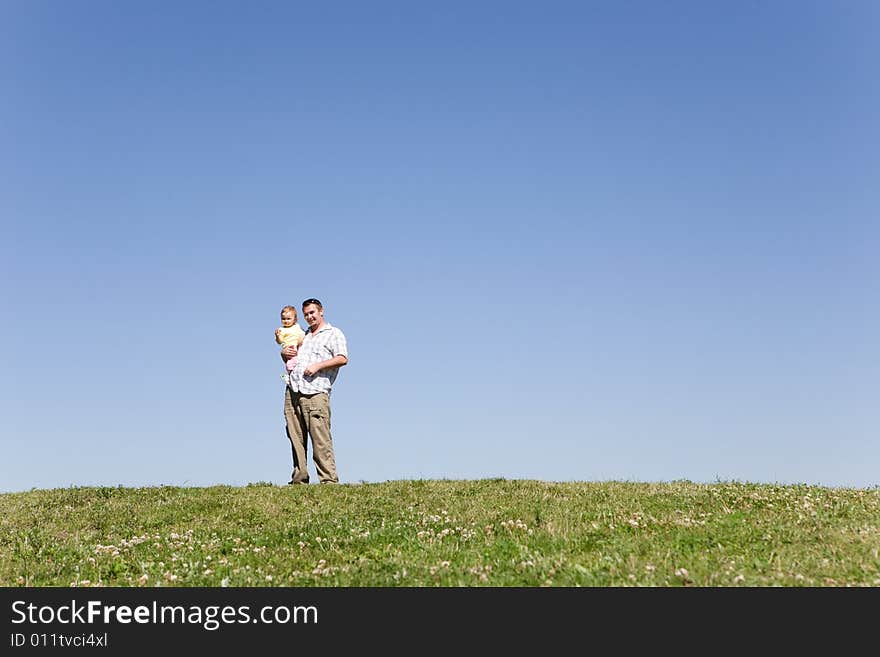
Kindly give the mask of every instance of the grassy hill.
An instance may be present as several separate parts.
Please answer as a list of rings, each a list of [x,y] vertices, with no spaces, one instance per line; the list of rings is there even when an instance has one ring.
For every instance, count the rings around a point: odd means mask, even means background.
[[[842,489],[795,485],[596,482],[564,483],[497,479],[489,480],[411,480],[369,484],[282,486],[254,484],[243,487],[71,488],[0,494],[0,586],[404,586],[525,586],[880,586],[880,489]]]

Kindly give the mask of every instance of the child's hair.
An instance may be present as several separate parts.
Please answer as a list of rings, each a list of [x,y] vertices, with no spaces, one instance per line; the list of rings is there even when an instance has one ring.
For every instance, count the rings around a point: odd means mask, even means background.
[[[282,315],[285,311],[289,311],[292,312],[293,316],[294,322],[296,322],[298,317],[297,309],[294,307],[290,305],[285,305],[281,310]]]

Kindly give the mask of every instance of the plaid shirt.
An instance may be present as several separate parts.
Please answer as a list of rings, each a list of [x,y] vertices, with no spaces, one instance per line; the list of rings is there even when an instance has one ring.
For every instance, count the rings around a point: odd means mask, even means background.
[[[292,391],[304,394],[329,393],[338,373],[338,367],[324,369],[311,377],[304,377],[303,372],[308,365],[328,360],[338,355],[342,355],[348,358],[347,344],[343,331],[325,322],[322,328],[313,334],[311,328],[305,332],[305,336],[296,356],[297,362],[296,366],[289,376]]]

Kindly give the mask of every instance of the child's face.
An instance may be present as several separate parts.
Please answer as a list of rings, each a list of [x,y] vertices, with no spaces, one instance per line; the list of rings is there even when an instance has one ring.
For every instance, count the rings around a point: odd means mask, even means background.
[[[286,328],[291,328],[294,324],[295,319],[293,313],[289,311],[283,311],[281,314],[281,318],[282,326]]]

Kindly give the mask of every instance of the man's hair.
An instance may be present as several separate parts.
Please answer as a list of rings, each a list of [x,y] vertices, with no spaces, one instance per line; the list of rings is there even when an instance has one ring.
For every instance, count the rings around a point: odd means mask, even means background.
[[[282,315],[285,311],[289,311],[293,313],[293,318],[296,323],[298,317],[298,313],[296,308],[290,305],[286,305],[281,309],[281,313]]]
[[[310,298],[302,301],[302,307],[304,308],[308,305],[315,305],[321,310],[323,310],[323,306],[319,300],[315,298]]]

